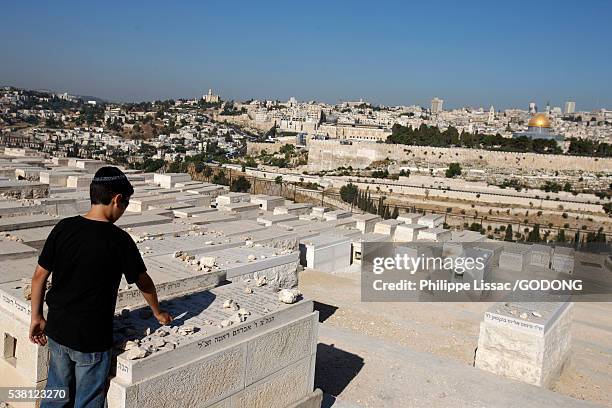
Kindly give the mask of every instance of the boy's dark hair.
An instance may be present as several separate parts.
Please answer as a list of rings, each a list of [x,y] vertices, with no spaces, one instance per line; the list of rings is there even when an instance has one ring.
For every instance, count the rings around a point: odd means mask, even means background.
[[[128,200],[134,192],[134,190],[126,175],[117,167],[107,166],[99,169],[95,174],[90,186],[90,196],[91,204],[97,204],[108,205],[116,194],[121,194],[125,200]]]

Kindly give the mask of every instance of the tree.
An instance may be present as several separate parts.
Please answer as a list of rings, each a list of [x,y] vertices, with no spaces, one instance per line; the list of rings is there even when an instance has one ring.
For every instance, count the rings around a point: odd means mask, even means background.
[[[275,184],[279,184],[278,185],[282,184],[283,180],[282,175],[281,177],[280,175],[275,178]]]
[[[384,220],[391,218],[391,215],[388,204],[384,206],[383,219],[386,219]]]
[[[505,233],[504,241],[511,242],[513,241],[513,234],[512,225],[508,224]]]
[[[445,173],[446,177],[448,178],[452,178],[456,176],[461,175],[462,171],[462,169],[459,163],[451,163]]]
[[[540,235],[539,224],[535,224],[534,227],[529,233],[527,237],[527,242],[541,242],[542,240],[541,236]]]
[[[247,192],[251,189],[251,184],[244,176],[240,176],[234,180],[233,181],[230,187],[230,191],[235,192]]]
[[[343,201],[347,203],[354,204],[356,203],[356,200],[358,192],[359,192],[357,186],[351,183],[348,184],[343,186],[342,186],[340,190],[340,196]]]
[[[384,215],[384,197],[382,196],[380,196],[377,208],[377,215],[379,215],[381,217],[385,216]]]
[[[565,235],[565,231],[564,229],[560,229],[556,237],[556,241],[562,243],[566,242],[567,240]]]
[[[229,185],[229,181],[226,176],[224,170],[219,170],[217,174],[212,178],[212,182],[215,184],[225,185]]]
[[[208,166],[204,166],[203,170],[202,171],[203,176],[208,180],[210,180],[211,175],[212,177],[213,172],[212,168],[211,168]]]

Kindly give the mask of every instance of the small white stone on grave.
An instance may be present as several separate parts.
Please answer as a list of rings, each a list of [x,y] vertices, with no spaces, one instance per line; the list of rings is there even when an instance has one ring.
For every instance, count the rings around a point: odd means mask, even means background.
[[[280,301],[287,304],[291,304],[296,302],[301,294],[301,292],[297,289],[283,289],[278,292],[278,297],[279,301]]]
[[[121,354],[122,357],[128,360],[133,360],[143,358],[147,356],[149,352],[147,350],[140,347],[134,347],[136,348],[132,348]]]
[[[139,341],[137,340],[130,340],[121,344],[120,348],[126,351],[137,347],[139,346]]]
[[[229,326],[233,324],[234,323],[230,320],[225,319],[227,320],[221,320],[219,327],[224,328]]]
[[[533,311],[532,314],[533,316],[538,317],[542,317],[541,313],[537,312],[538,311]]]
[[[199,262],[201,266],[210,268],[215,266],[216,262],[216,257],[210,256],[205,256],[200,258]]]
[[[244,293],[247,294],[252,294],[253,292],[253,290],[249,287],[248,286],[244,288]]]
[[[151,343],[154,347],[158,348],[163,347],[166,343],[166,341],[164,339],[160,338],[154,338]]]
[[[234,323],[240,323],[245,321],[247,316],[236,313],[235,314],[231,316],[229,320]]]

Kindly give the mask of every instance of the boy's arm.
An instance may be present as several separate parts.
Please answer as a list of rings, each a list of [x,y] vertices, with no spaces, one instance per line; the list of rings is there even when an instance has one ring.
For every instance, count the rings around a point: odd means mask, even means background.
[[[44,333],[46,322],[43,315],[43,303],[47,280],[51,272],[37,264],[31,283],[31,322],[29,332],[30,341],[36,344],[43,346],[47,343],[47,339]]]
[[[135,282],[137,286],[142,293],[144,297],[151,309],[154,315],[157,319],[161,325],[169,324],[172,320],[172,316],[167,312],[160,309],[157,295],[155,286],[150,276],[145,272],[139,274],[136,282]]]

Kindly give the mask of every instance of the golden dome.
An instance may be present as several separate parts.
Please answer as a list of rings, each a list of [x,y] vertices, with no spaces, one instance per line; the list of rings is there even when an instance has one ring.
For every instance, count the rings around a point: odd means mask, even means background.
[[[551,127],[551,122],[545,113],[538,113],[531,118],[528,123],[529,128],[530,127],[549,128]]]

